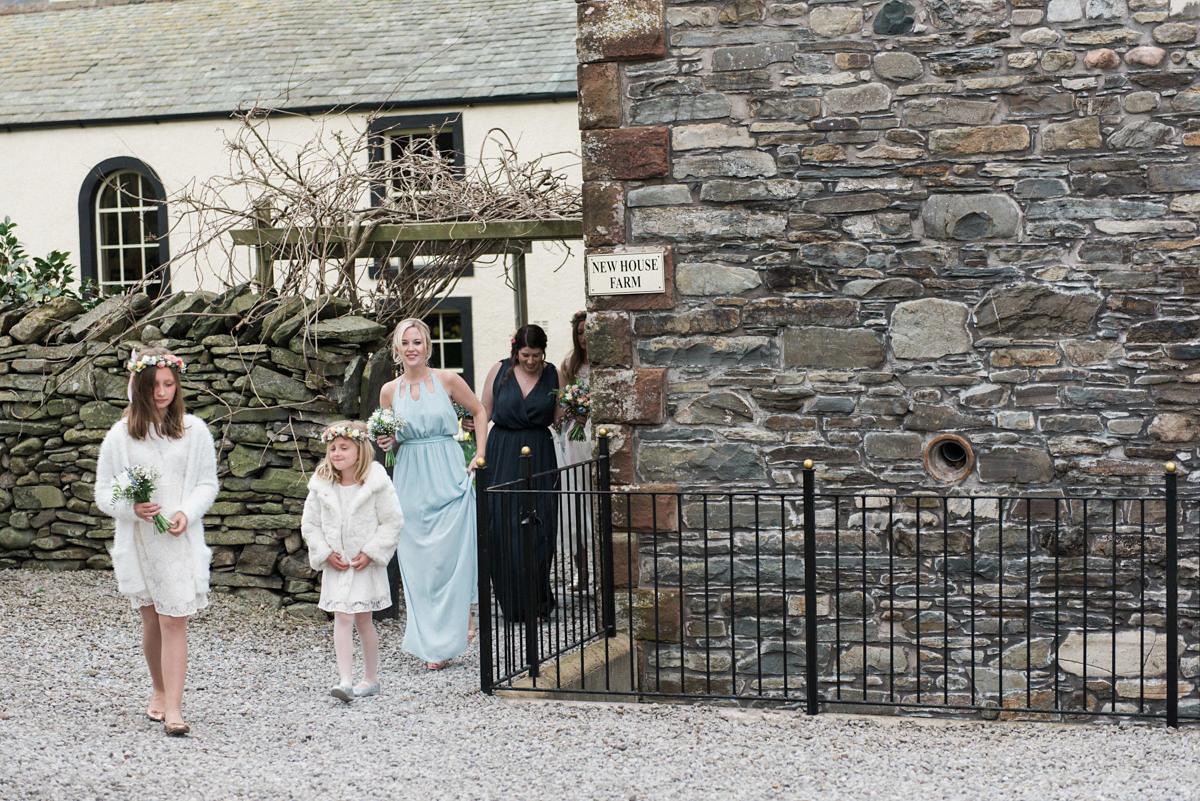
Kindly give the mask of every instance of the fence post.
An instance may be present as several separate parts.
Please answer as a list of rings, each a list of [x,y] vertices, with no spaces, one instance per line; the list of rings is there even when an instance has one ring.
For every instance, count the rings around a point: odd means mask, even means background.
[[[538,675],[538,624],[537,593],[540,576],[535,551],[535,544],[537,524],[536,501],[532,478],[532,454],[528,445],[521,448],[521,469],[523,480],[523,490],[521,494],[521,533],[522,541],[521,568],[523,575],[522,600],[525,636],[525,658],[530,677],[536,679]]]
[[[804,462],[803,483],[804,568],[805,596],[805,658],[807,715],[818,714],[817,611],[815,537],[816,533],[815,514],[814,462],[807,458]]]
[[[490,554],[489,543],[488,483],[485,459],[480,455],[476,460],[475,484],[476,498],[478,601],[478,624],[477,631],[480,647],[480,689],[486,694],[492,694],[494,667],[493,658],[494,648],[491,609]]]
[[[606,637],[614,637],[616,633],[615,611],[614,566],[611,503],[611,468],[608,435],[607,429],[600,428],[598,432],[598,454],[599,524],[601,560],[601,586],[602,624]]]
[[[1177,484],[1176,463],[1169,462],[1165,465],[1166,511],[1166,638],[1167,724],[1171,727],[1178,727],[1178,599]]]

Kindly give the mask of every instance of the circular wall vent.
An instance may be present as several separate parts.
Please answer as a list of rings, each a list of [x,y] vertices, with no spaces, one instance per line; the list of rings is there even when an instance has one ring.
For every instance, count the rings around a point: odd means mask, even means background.
[[[969,475],[974,463],[974,456],[970,443],[960,435],[944,434],[936,437],[927,444],[924,453],[924,465],[928,473],[940,481],[953,483],[961,481]]]

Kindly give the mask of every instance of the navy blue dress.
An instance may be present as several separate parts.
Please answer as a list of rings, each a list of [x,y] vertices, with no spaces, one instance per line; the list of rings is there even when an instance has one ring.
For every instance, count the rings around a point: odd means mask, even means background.
[[[556,454],[550,430],[558,402],[554,394],[558,384],[557,369],[550,363],[545,364],[538,381],[524,397],[519,382],[512,374],[513,364],[504,359],[492,386],[493,405],[491,418],[493,426],[488,435],[485,454],[489,484],[493,486],[522,479],[521,448],[530,447],[535,489],[546,490],[536,495],[533,552],[527,555],[522,526],[521,495],[511,494],[489,496],[489,553],[493,589],[507,622],[523,622],[530,612],[540,618],[548,617],[556,607],[549,577],[556,544],[558,476]]]

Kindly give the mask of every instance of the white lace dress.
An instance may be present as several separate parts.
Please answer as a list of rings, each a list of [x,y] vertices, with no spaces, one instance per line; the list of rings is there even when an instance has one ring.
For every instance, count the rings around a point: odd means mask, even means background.
[[[217,496],[218,487],[214,444],[206,423],[190,414],[184,418],[185,434],[179,439],[164,438],[152,433],[140,441],[131,437],[124,419],[115,424],[103,441],[98,461],[95,493],[97,506],[116,520],[116,531],[111,554],[119,591],[137,608],[152,604],[160,615],[189,616],[208,604],[210,551],[205,542],[202,518]],[[145,465],[156,470],[159,476],[151,500],[159,504],[168,520],[181,510],[188,518],[188,528],[179,536],[157,531],[154,524],[135,517],[132,502],[112,500],[112,484],[117,475],[131,465]]]

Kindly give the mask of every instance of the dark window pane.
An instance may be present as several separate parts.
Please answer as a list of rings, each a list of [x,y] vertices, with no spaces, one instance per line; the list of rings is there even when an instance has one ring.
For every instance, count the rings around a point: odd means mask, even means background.
[[[455,342],[447,342],[443,344],[443,368],[450,369],[462,369],[463,365],[463,348],[461,343]]]
[[[157,204],[149,204],[152,206],[150,210],[143,212],[143,224],[146,241],[156,241],[159,237],[158,214]]]
[[[462,340],[462,322],[461,315],[456,313],[444,315],[443,322],[443,338],[449,340]]]
[[[143,241],[141,226],[141,212],[124,212],[121,214],[122,240],[123,244],[128,245],[141,245]]]
[[[101,245],[115,245],[119,244],[119,232],[118,227],[119,223],[118,214],[112,213],[105,213],[100,215],[100,223],[101,229],[100,233]]]
[[[106,249],[101,252],[102,270],[102,281],[112,283],[118,283],[122,281],[121,268],[120,251],[116,249]]]
[[[137,206],[140,199],[140,177],[137,173],[131,172],[122,172],[117,175],[118,185],[121,193],[120,204],[122,207]]]
[[[143,255],[146,273],[158,268],[161,263],[159,253],[159,249],[157,245],[153,245],[143,249]]]
[[[104,209],[114,208],[116,205],[116,190],[111,183],[106,182],[100,194],[98,205],[99,208]]]
[[[431,338],[436,340],[442,338],[441,330],[442,320],[442,315],[438,314],[432,314],[425,318],[425,322],[429,326],[431,333]]]

